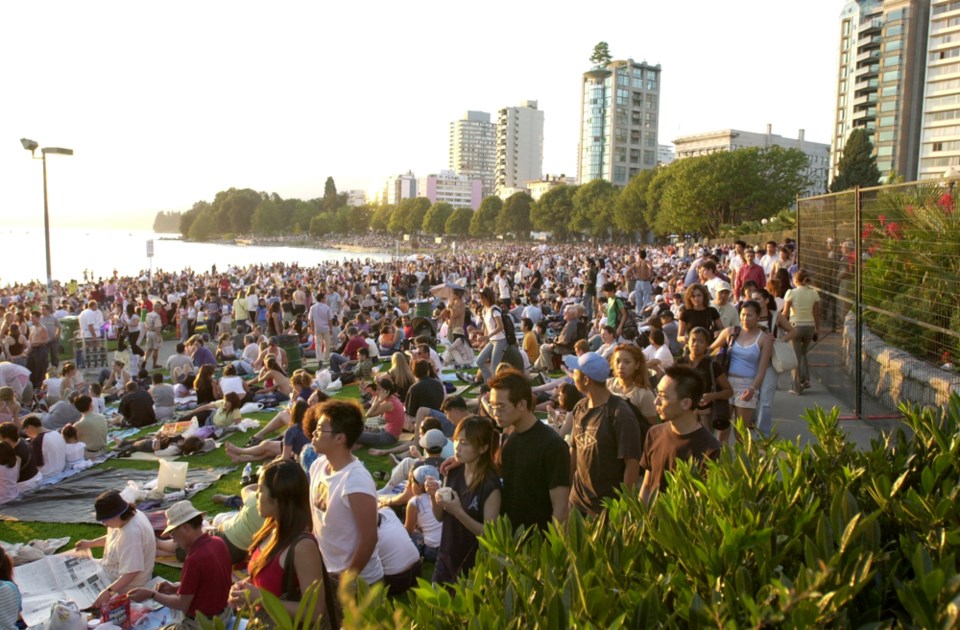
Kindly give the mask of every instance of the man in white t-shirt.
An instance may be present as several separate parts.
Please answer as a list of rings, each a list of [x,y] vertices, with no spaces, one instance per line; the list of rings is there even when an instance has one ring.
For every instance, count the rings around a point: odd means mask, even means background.
[[[41,455],[43,464],[38,464],[39,471],[47,478],[61,473],[66,466],[66,444],[61,434],[57,431],[50,431],[43,428],[41,420],[38,416],[32,415],[23,419],[22,425],[23,430],[30,440],[34,452],[34,456]]]
[[[319,541],[320,550],[326,566],[333,579],[351,584],[357,575],[369,584],[381,581],[384,575],[382,564],[377,551],[378,540],[377,525],[377,501],[376,486],[370,473],[359,460],[352,455],[351,449],[365,428],[363,411],[354,401],[331,398],[320,406],[318,422],[312,438],[312,445],[319,457],[310,467],[310,502],[313,519],[313,531]]]
[[[86,308],[79,314],[79,326],[84,340],[92,343],[96,346],[104,319],[102,314],[96,301],[92,300],[88,302]]]
[[[643,351],[647,364],[648,368],[656,370],[661,376],[664,370],[674,364],[674,359],[666,343],[666,338],[662,330],[654,329],[649,334],[650,344]]]

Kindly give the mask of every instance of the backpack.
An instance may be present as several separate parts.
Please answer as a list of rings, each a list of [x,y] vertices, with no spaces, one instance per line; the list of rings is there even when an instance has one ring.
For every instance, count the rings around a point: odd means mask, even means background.
[[[641,438],[641,444],[645,444],[645,438],[651,426],[643,415],[640,409],[633,403],[625,397],[621,397],[611,393],[610,399],[608,399],[607,407],[607,411],[611,427],[614,417],[616,406],[609,403],[615,398],[621,400],[630,410],[637,422],[640,428]]]
[[[500,314],[504,332],[508,345],[517,346],[517,339],[514,322],[511,313],[505,313],[498,307],[494,307],[493,311]]]

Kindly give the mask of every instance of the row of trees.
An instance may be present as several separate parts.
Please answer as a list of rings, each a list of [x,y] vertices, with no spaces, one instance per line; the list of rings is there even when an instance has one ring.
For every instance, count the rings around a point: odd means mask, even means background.
[[[536,201],[523,191],[503,200],[492,196],[484,199],[476,212],[423,198],[406,199],[395,205],[348,207],[345,195],[338,194],[332,178],[327,179],[324,197],[310,200],[282,199],[278,194],[232,188],[218,193],[212,202],[200,201],[178,218],[181,234],[198,241],[233,234],[271,235],[308,232],[318,237],[331,233],[379,233],[490,237],[503,234],[526,239],[531,231],[550,231],[557,239],[605,239],[648,233],[717,237],[722,224],[732,225],[773,215],[790,205],[807,184],[807,157],[798,150],[773,147],[736,150],[680,160],[660,169],[640,171],[622,190],[602,179],[579,185],[563,185],[553,188]]]

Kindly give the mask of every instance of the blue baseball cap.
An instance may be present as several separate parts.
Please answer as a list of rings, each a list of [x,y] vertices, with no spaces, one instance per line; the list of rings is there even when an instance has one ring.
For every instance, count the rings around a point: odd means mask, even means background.
[[[610,374],[610,369],[609,362],[597,353],[593,352],[588,352],[579,356],[573,355],[568,355],[564,357],[564,363],[566,367],[572,370],[578,370],[593,381],[605,382]]]
[[[419,485],[424,485],[428,477],[432,477],[439,481],[441,478],[439,471],[432,465],[422,465],[413,470],[413,475],[414,479]]]

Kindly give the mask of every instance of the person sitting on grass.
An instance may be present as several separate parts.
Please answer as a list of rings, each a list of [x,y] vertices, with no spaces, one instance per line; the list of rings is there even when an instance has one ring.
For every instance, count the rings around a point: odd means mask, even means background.
[[[211,427],[204,427],[185,439],[182,435],[149,437],[135,440],[122,440],[116,448],[118,458],[128,457],[134,452],[152,453],[158,457],[171,458],[209,452],[215,449],[217,445]]]
[[[409,475],[408,486],[412,490],[413,498],[406,504],[405,519],[405,528],[420,553],[422,558],[431,562],[435,562],[438,554],[442,530],[441,523],[437,520],[432,508],[430,496],[426,492],[425,485],[428,479],[440,479],[440,473],[434,465],[424,463],[411,470]]]
[[[163,376],[160,372],[155,372],[151,378],[152,383],[149,392],[154,402],[154,409],[156,418],[161,421],[168,420],[173,417],[175,410],[175,394],[173,386],[169,384],[165,384]]]
[[[422,570],[422,561],[419,551],[394,511],[387,508],[378,509],[378,539],[377,550],[384,572],[383,581],[387,589],[387,596],[396,597],[405,593],[415,586]]]
[[[311,405],[320,403],[328,399],[328,395],[321,391],[312,389],[313,377],[305,370],[297,370],[293,375],[290,382],[296,393],[293,401],[285,409],[281,410],[265,425],[256,432],[244,446],[251,447],[261,443],[265,437],[285,426],[290,424],[290,408],[296,400],[302,400]]]
[[[253,401],[261,403],[267,406],[275,406],[289,399],[293,392],[293,388],[289,378],[274,356],[270,355],[265,360],[264,365],[257,377],[257,383],[263,383],[263,387],[254,394]]]
[[[437,420],[427,419],[421,427],[423,431],[419,443],[423,450],[422,454],[414,445],[410,445],[408,456],[398,462],[394,456],[393,460],[397,462],[384,486],[377,491],[382,506],[401,507],[414,497],[411,488],[407,482],[410,471],[419,466],[425,464],[440,466],[445,459],[454,455],[453,441],[446,438],[440,430],[436,428]]]
[[[111,424],[127,427],[140,428],[151,425],[157,422],[153,404],[153,400],[148,391],[143,389],[134,381],[129,381],[125,387],[125,393],[120,402],[118,409],[119,415],[111,420]]]
[[[444,386],[437,376],[432,363],[425,359],[416,359],[413,364],[413,371],[416,381],[409,389],[405,401],[406,420],[404,428],[412,432],[416,430],[416,422],[417,412],[423,407],[434,409],[440,409],[446,394]]]
[[[366,414],[367,419],[382,415],[385,422],[383,429],[378,431],[364,430],[355,444],[362,446],[389,447],[396,444],[403,430],[405,417],[403,404],[397,395],[396,388],[389,376],[383,376],[370,386],[374,397]]]
[[[467,401],[461,395],[454,395],[444,399],[439,410],[423,407],[417,411],[415,422],[415,432],[419,430],[420,425],[426,418],[433,417],[439,420],[441,429],[446,437],[452,437],[456,427],[466,416],[470,414]],[[377,455],[386,453],[375,452],[371,449],[370,454]]]
[[[46,477],[52,477],[62,472],[66,466],[66,445],[60,431],[51,431],[43,428],[40,418],[35,415],[29,415],[23,419],[22,426],[24,432],[28,438],[40,471]]]
[[[290,459],[296,459],[302,449],[310,440],[308,436],[304,434],[303,427],[304,417],[315,407],[310,407],[305,401],[297,399],[292,405],[287,416],[289,420],[289,425],[282,437],[282,441],[272,440],[264,441],[250,447],[241,448],[229,442],[225,443],[227,454],[234,463],[252,462],[275,458]]]
[[[232,564],[227,545],[222,540],[203,531],[203,513],[196,509],[190,501],[184,500],[176,503],[166,510],[167,526],[162,535],[170,535],[178,547],[185,550],[186,554],[183,564],[181,582],[172,584],[163,580],[152,589],[144,587],[135,588],[127,593],[133,602],[141,602],[151,599],[159,604],[185,613],[185,618],[178,623],[167,627],[173,630],[196,630],[200,627],[194,618],[198,612],[208,617],[214,617],[226,612],[228,597],[232,583]]]
[[[85,452],[86,446],[83,442],[79,441],[78,432],[74,425],[67,425],[61,431],[65,444],[65,456],[66,466],[70,467],[78,465],[85,459]]]
[[[193,409],[189,415],[184,417],[183,421],[196,417],[202,426],[212,426],[225,429],[236,426],[242,419],[241,411],[242,399],[237,393],[229,392],[222,398]]]
[[[237,360],[237,353],[231,337],[227,332],[219,336],[218,343],[215,355],[217,360],[222,363],[229,362]]]

